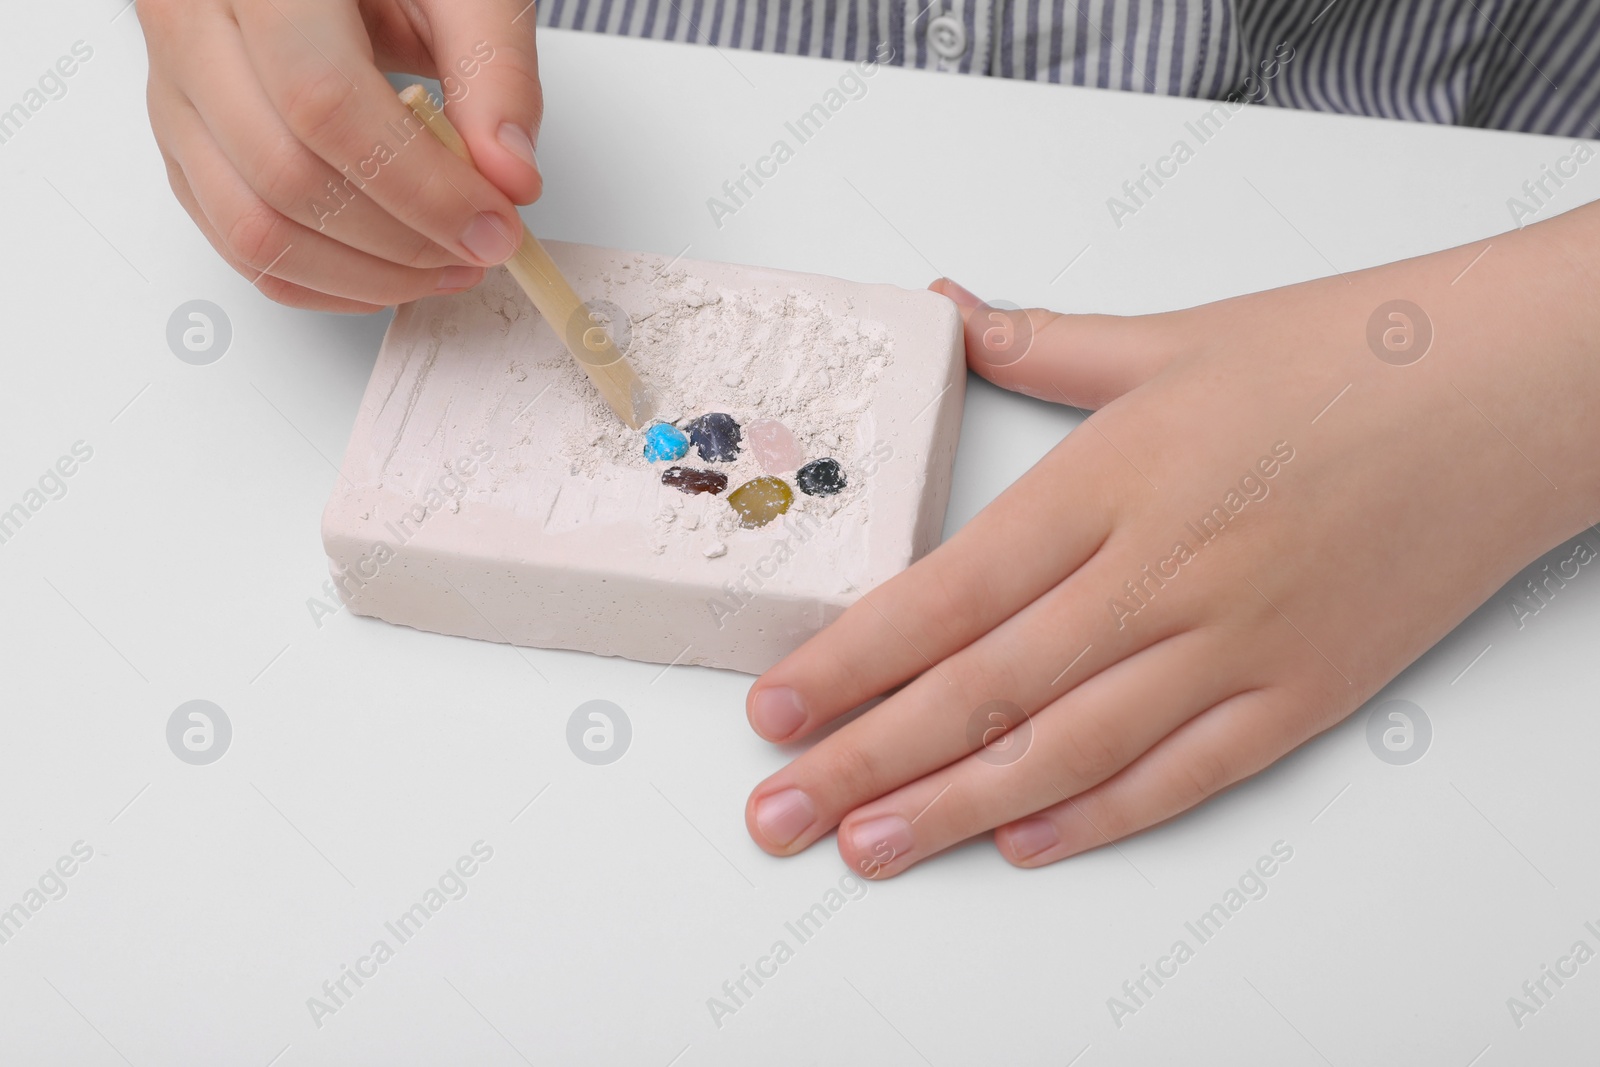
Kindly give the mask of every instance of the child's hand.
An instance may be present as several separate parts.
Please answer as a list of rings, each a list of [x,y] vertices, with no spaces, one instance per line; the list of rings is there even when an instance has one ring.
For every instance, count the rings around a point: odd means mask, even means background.
[[[485,268],[510,258],[519,227],[514,204],[535,200],[542,186],[533,151],[541,111],[532,8],[509,0],[138,0],[150,57],[148,99],[153,129],[177,197],[227,262],[276,301],[307,308],[361,312],[477,283]],[[448,115],[469,145],[478,172],[455,157],[402,106],[380,69],[441,78]]]
[[[833,732],[754,790],[745,813],[750,834],[771,853],[794,854],[836,826],[842,857],[866,875],[892,874],[991,827],[1002,856],[1023,867],[1050,863],[1166,820],[1260,769],[1349,714],[1477,607],[1522,566],[1600,517],[1600,462],[1593,406],[1600,393],[1600,307],[1593,298],[1600,215],[1596,205],[1481,245],[1168,314],[1126,319],[1031,312],[1032,350],[1008,366],[1002,318],[948,281],[935,286],[963,307],[970,367],[1003,387],[1100,410],[931,556],[876,590],[754,683],[747,706],[753,728],[774,742],[802,738],[879,696],[885,701]],[[1381,360],[1366,339],[1375,310],[1397,298],[1415,302],[1432,322],[1431,352],[1406,367],[1404,321],[1379,318]]]

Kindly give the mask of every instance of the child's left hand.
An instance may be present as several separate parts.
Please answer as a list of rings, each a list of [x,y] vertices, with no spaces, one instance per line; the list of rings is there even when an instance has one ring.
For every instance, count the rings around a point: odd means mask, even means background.
[[[833,732],[755,789],[745,810],[749,832],[769,853],[795,854],[835,827],[845,861],[868,876],[890,875],[990,828],[1001,854],[1018,866],[1044,865],[1162,822],[1260,769],[1349,714],[1469,614],[1525,564],[1600,516],[1600,468],[1592,403],[1600,393],[1600,308],[1584,288],[1600,247],[1600,204],[1503,237],[1454,285],[1481,245],[1168,314],[1131,318],[1032,312],[1033,349],[1012,365],[995,365],[983,351],[991,311],[951,283],[935,285],[964,308],[969,366],[1003,387],[1100,410],[940,548],[872,593],[754,683],[747,704],[752,727],[773,742],[803,738],[880,696],[884,702]],[[1369,322],[1382,304],[1402,298],[1421,306],[1433,328],[1432,351],[1413,364],[1368,347]]]

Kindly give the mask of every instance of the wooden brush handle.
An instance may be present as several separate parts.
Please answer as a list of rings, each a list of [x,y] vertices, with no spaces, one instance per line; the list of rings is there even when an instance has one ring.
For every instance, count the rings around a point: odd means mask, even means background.
[[[647,387],[614,344],[607,331],[593,317],[537,239],[519,221],[520,241],[517,251],[505,266],[617,415],[630,428],[639,429],[652,419],[654,405]],[[400,99],[452,153],[471,164],[470,151],[462,138],[422,85],[413,85],[400,92]]]

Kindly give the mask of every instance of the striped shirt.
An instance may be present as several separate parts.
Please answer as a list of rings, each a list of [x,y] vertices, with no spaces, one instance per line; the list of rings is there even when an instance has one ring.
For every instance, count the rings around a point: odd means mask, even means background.
[[[537,11],[540,25],[857,61],[875,58],[892,65],[1056,83],[1258,103],[1389,118],[1600,138],[1600,0],[545,0]]]

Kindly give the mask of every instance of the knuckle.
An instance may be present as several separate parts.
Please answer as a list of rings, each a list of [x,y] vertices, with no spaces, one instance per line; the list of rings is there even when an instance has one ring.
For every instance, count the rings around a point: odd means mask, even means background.
[[[847,643],[832,642],[818,649],[815,655],[795,660],[806,667],[813,667],[815,676],[828,679],[828,692],[832,694],[848,693],[853,695],[851,704],[867,698],[861,694],[877,693],[879,663],[870,655],[863,654],[866,642]]]
[[[430,279],[423,277],[397,276],[393,277],[376,277],[370,280],[354,298],[361,302],[380,307],[395,306],[430,295],[436,290]]]
[[[1123,806],[1109,802],[1100,790],[1090,790],[1072,799],[1065,814],[1075,815],[1078,822],[1082,823],[1085,829],[1081,835],[1089,843],[1096,846],[1121,839],[1138,829],[1128,810]]]
[[[849,743],[842,743],[834,746],[824,759],[822,769],[828,790],[833,796],[845,799],[845,803],[852,806],[861,800],[875,798],[883,792],[883,773],[879,761],[871,752],[861,746]]]
[[[953,571],[947,574],[939,573],[925,577],[932,578],[919,586],[922,603],[915,614],[921,624],[934,631],[940,640],[949,641],[965,632],[974,617],[982,612],[988,593],[981,573]]]
[[[1190,754],[1180,765],[1178,773],[1181,777],[1177,785],[1179,799],[1189,805],[1195,804],[1213,795],[1228,785],[1232,779],[1228,764],[1220,753],[1201,751]]]
[[[257,164],[256,189],[265,201],[281,209],[294,205],[302,205],[314,199],[316,174],[308,153],[300,143],[289,138],[281,138],[264,150]]]
[[[352,105],[352,88],[337,72],[329,70],[307,76],[296,84],[283,101],[282,114],[290,129],[305,140],[319,140],[339,127]]]
[[[264,275],[255,281],[255,287],[274,302],[298,308],[309,308],[308,292],[297,285],[269,275]]]
[[[457,233],[474,212],[475,194],[470,184],[477,176],[469,171],[465,185],[461,178],[452,178],[449,184],[439,181],[436,172],[403,159],[384,170],[383,187],[386,191],[385,203],[397,219],[421,234],[423,230],[436,228],[438,232]],[[442,145],[427,146],[445,154],[440,157],[441,164],[447,168],[459,165]],[[392,205],[404,205],[397,209]]]
[[[522,94],[511,98],[536,107],[540,96],[536,40],[531,34],[520,40],[503,39],[489,50],[490,55],[464,56],[455,62],[453,72],[461,75],[463,80],[474,78],[500,92]]]
[[[502,90],[506,99],[523,102],[523,108],[518,111],[519,119],[524,119],[531,132],[541,127],[544,111],[544,106],[540,81],[532,64],[518,63],[502,69],[510,71],[497,79],[497,89]]]
[[[415,213],[415,220],[402,217],[402,221],[419,231],[452,235],[459,234],[477,213],[497,215],[496,230],[503,237],[510,237],[508,213],[487,201],[490,196],[497,202],[504,199],[496,188],[469,167],[464,178],[454,181],[467,195],[462,195],[449,185],[436,181],[427,170],[397,166],[390,187],[398,202],[406,204],[407,210]],[[510,214],[509,218],[513,223],[518,216]],[[480,185],[483,191],[474,191]]]
[[[1063,735],[1063,746],[1068,770],[1085,786],[1097,784],[1112,776],[1123,764],[1122,748],[1112,726],[1090,721],[1081,721],[1072,724]]]
[[[224,239],[229,250],[243,265],[262,272],[275,261],[286,248],[286,220],[267,204],[258,201],[238,216],[230,225]]]
[[[400,265],[417,269],[428,269],[460,263],[460,259],[424,235],[415,233],[407,239],[407,247],[400,252],[397,261]]]
[[[1027,712],[1017,699],[1024,690],[1010,666],[967,650],[946,660],[940,672],[950,677],[954,684],[954,693],[950,696],[949,682],[931,679],[913,684],[921,687],[915,696],[935,708],[948,699],[952,710],[959,710],[965,714],[955,725],[964,730],[971,730],[974,720],[982,721],[986,731],[1002,726],[1008,731],[1021,728],[1036,712]]]
[[[186,196],[188,189],[188,183],[180,166],[169,156],[163,153],[166,175],[169,187],[175,196],[192,215],[193,211]]]

